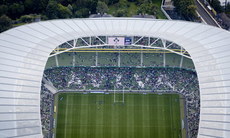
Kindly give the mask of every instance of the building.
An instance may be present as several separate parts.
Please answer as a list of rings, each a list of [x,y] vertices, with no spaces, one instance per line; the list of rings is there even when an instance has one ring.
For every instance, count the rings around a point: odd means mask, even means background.
[[[43,72],[47,59],[51,51],[57,46],[67,41],[78,37],[100,35],[128,35],[151,36],[166,39],[184,47],[188,51],[192,58],[195,65],[199,81],[201,101],[200,116],[200,124],[198,137],[230,137],[230,106],[230,83],[229,79],[230,57],[230,39],[230,33],[225,30],[203,24],[180,21],[176,21],[129,18],[90,18],[88,19],[77,19],[55,20],[34,23],[14,28],[0,34],[0,45],[1,52],[0,57],[0,87],[0,137],[42,137],[40,114],[40,89]]]

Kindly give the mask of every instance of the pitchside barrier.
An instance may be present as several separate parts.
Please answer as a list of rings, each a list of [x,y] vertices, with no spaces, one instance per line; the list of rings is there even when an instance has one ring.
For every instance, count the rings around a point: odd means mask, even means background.
[[[162,67],[164,66],[161,67],[157,66],[159,67],[151,66],[146,67],[144,66],[140,66],[142,67],[136,66],[119,66],[121,67],[115,66],[60,66],[58,67],[51,67],[46,69],[46,70],[49,69],[53,69],[63,67],[81,67],[86,68],[90,67],[93,68],[91,67],[96,68],[151,68],[166,69],[182,69],[188,71],[197,72],[193,69],[186,68],[174,67]]]

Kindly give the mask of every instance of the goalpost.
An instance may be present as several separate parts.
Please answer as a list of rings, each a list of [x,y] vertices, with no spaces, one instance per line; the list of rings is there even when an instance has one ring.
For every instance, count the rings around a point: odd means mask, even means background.
[[[116,90],[114,86],[114,103],[119,102],[125,103],[124,102],[124,88],[123,86],[122,94],[122,98],[123,99],[119,100],[120,99],[116,100]]]

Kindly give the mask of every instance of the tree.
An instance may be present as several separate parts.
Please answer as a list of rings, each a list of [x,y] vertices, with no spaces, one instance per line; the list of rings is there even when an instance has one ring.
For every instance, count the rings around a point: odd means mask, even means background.
[[[108,8],[108,7],[105,2],[99,1],[98,1],[96,10],[98,14],[99,13],[102,14],[107,13],[109,9]]]
[[[109,3],[107,4],[111,5],[119,2],[119,0],[109,0]]]
[[[8,9],[9,8],[5,5],[0,5],[0,16],[5,14],[6,15],[7,15]]]
[[[11,28],[12,24],[12,20],[7,16],[6,15],[2,15],[0,18],[0,32],[2,32],[10,28]]]
[[[96,0],[91,0],[87,2],[87,6],[84,8],[86,8],[93,14],[97,13],[96,12],[97,5],[98,1]]]
[[[78,0],[76,1],[75,2],[76,6],[80,8],[79,9],[87,7],[87,3],[88,5],[90,1],[91,3],[91,0]]]
[[[226,6],[225,11],[226,13],[230,14],[230,4],[229,2]]]
[[[24,3],[26,13],[27,13],[31,12],[33,5],[33,0],[25,0]],[[33,12],[33,11],[32,10],[32,12]]]
[[[24,15],[20,17],[17,21],[25,23],[29,23],[35,21],[37,19],[41,19],[41,15],[34,14],[30,14],[28,15]]]
[[[172,0],[174,1],[174,5],[176,8],[179,14],[180,14],[186,18],[190,20],[191,19],[193,19],[197,17],[196,11],[196,7],[194,1],[192,0]]]
[[[67,4],[69,5],[67,6],[70,11],[73,12],[73,8],[71,4]]]
[[[56,0],[57,2],[62,4],[64,6],[68,6],[68,5],[73,3],[73,2],[77,0]]]
[[[138,13],[145,14],[156,15],[159,11],[159,10],[158,6],[152,3],[144,3],[140,5],[137,11]]]
[[[63,4],[58,4],[58,16],[57,14],[58,18],[70,18],[72,15],[72,13],[69,8],[62,5]]]
[[[95,14],[96,13],[96,9],[98,1],[99,0],[78,0],[78,1],[72,4],[73,9],[73,13],[75,13],[75,12],[80,10],[85,12],[87,8],[90,12],[91,13]],[[82,10],[81,9],[82,9],[84,10]]]
[[[220,1],[218,0],[211,0],[210,3],[210,4],[215,10],[215,12],[216,10],[218,14],[219,13],[223,12],[223,9],[221,5],[220,6]]]
[[[119,1],[117,4],[118,7],[121,8],[128,8],[130,6],[127,4],[130,4],[126,1]]]
[[[25,0],[24,3],[25,9],[25,13],[29,14],[34,13],[39,13],[44,12],[48,3],[48,0]]]
[[[21,20],[19,21],[26,23],[24,22],[28,23],[33,21],[34,20],[33,16],[29,15],[25,15],[21,16],[19,20]]]
[[[186,12],[188,13],[186,13],[188,17],[192,18],[196,18],[197,16],[196,12],[195,12],[197,7],[194,5],[189,5],[187,8]]]
[[[89,16],[89,9],[85,8],[81,8],[83,9],[77,10],[74,14],[74,16],[77,18],[84,18]]]
[[[50,19],[54,19],[58,18],[58,5],[56,1],[52,0],[50,0],[47,6],[46,11],[46,16]]]
[[[115,16],[118,17],[122,17],[127,16],[128,11],[124,8],[120,8],[116,11]]]
[[[109,4],[109,0],[100,0],[100,1],[105,3],[107,6]]]
[[[24,11],[24,5],[20,3],[21,4],[17,3],[13,3],[13,4],[9,6],[9,10],[8,15],[14,19],[15,19],[21,16]]]

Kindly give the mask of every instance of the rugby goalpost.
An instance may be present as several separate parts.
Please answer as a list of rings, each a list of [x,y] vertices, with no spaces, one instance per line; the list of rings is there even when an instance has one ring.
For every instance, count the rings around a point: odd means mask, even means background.
[[[123,86],[122,95],[122,100],[116,100],[116,90],[114,86],[114,103],[119,102],[125,103],[124,102],[124,88]]]

